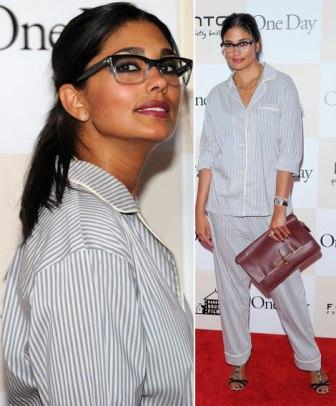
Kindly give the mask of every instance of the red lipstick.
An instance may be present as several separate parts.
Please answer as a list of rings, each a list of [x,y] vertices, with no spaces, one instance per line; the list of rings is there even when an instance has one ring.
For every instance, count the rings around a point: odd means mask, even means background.
[[[154,117],[163,118],[167,118],[169,115],[169,106],[167,102],[154,100],[145,103],[136,109],[138,113]]]
[[[242,58],[232,58],[232,62],[235,63],[240,63],[244,61],[244,59]]]

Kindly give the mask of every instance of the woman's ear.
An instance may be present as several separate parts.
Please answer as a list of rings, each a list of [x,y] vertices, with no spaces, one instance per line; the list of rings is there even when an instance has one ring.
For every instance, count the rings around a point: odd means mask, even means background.
[[[89,113],[84,100],[83,96],[79,90],[75,88],[72,84],[65,84],[60,87],[59,92],[59,96],[62,104],[65,110],[73,117],[81,121],[87,121],[89,118]]]

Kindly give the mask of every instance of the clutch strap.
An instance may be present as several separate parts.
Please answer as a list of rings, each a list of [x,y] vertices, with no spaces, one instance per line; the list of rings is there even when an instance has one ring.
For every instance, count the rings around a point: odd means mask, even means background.
[[[299,249],[293,250],[287,255],[286,256],[282,255],[280,249],[278,250],[280,255],[281,261],[273,268],[272,272],[274,271],[282,265],[283,263],[288,264],[289,262],[290,257],[294,254],[295,254],[303,248],[308,242],[297,248]]]

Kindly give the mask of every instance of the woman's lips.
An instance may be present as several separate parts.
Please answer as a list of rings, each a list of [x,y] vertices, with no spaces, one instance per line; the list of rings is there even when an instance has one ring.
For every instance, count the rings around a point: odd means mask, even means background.
[[[232,58],[232,62],[236,64],[240,63],[244,61],[244,58],[242,58],[236,59]]]
[[[161,118],[168,118],[169,116],[169,107],[168,103],[161,101],[151,101],[146,103],[145,103],[135,110],[136,112],[149,116]]]

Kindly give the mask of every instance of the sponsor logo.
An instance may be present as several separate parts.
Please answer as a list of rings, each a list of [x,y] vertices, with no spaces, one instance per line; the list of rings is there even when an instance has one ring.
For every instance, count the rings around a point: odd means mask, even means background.
[[[315,170],[311,169],[301,169],[299,174],[300,182],[301,180],[305,183],[311,178],[312,172]]]
[[[203,303],[199,303],[196,307],[196,314],[213,315],[219,315],[219,310],[218,293],[216,289],[215,290],[205,297],[203,299]]]
[[[336,107],[336,90],[333,90],[326,92],[324,96],[324,102],[327,106],[332,107]]]
[[[325,310],[327,315],[332,316],[336,316],[336,305],[332,303],[328,303],[326,304],[326,308]]]
[[[326,233],[321,236],[320,241],[321,245],[326,248],[336,247],[336,239],[334,235]]]
[[[267,19],[262,15],[256,15],[254,16],[257,22],[258,26],[260,30],[275,31],[290,30],[301,30],[309,35],[312,31],[316,25],[317,19],[302,19],[299,15],[295,14],[288,14],[280,19]]]
[[[255,309],[276,310],[276,306],[275,305],[271,299],[267,299],[262,296],[253,296],[255,297],[251,298],[251,306]],[[307,304],[308,308],[310,305],[311,304]]]
[[[50,27],[40,22],[27,22],[21,23],[13,10],[0,4],[0,51],[6,50],[15,45],[19,46],[22,51],[44,51],[54,46],[65,25],[61,23],[58,23]],[[9,27],[8,31],[4,32],[4,25]],[[85,8],[80,8],[81,11],[85,11]]]
[[[306,19],[297,14],[287,14],[279,18],[271,19],[261,15],[256,15],[254,16],[261,31],[281,31],[285,30],[289,31],[300,30],[308,35],[310,35],[317,26],[317,19]],[[196,37],[203,39],[208,38],[206,37],[220,36],[221,26],[226,17],[224,16],[207,15],[207,16],[195,16],[196,24],[196,28],[195,33]]]
[[[262,309],[271,310],[275,309],[276,311],[276,308],[272,300],[266,300],[264,297],[260,296],[253,296],[255,297],[251,298],[251,306],[256,309]]]
[[[202,107],[206,106],[207,98],[207,97],[196,96],[195,99],[195,106],[198,107]]]
[[[331,185],[334,186],[336,185],[336,177],[332,179],[331,180]],[[333,176],[336,175],[336,161],[334,164],[334,169],[333,167],[334,171]]]
[[[218,293],[216,289],[208,295],[203,299],[203,303],[198,303],[196,307],[196,314],[215,315],[220,315],[219,310]],[[267,299],[262,296],[254,296],[251,300],[251,307],[258,310],[262,309],[269,310],[276,310],[276,306],[271,299]],[[308,308],[311,304],[307,304]]]

